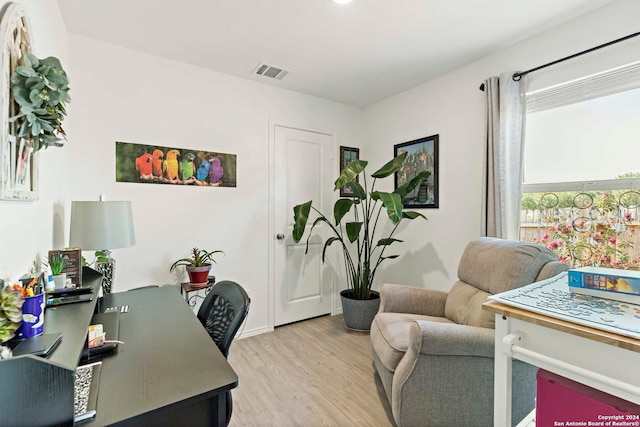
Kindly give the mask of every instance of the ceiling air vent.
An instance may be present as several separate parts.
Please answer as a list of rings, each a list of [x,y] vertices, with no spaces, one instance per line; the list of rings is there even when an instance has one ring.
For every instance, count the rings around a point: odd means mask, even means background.
[[[257,67],[254,69],[253,74],[256,74],[262,76],[276,79],[281,80],[289,73],[289,71],[277,67],[262,63],[259,63]]]

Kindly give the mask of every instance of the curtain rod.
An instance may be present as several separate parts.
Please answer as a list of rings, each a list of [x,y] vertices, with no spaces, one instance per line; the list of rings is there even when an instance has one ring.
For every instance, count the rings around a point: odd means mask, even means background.
[[[631,34],[609,42],[591,48],[571,55],[536,67],[525,71],[519,72],[514,73],[513,78],[514,81],[519,81],[524,76],[528,74],[574,58],[609,46],[626,40],[640,35],[640,31],[635,33]],[[484,91],[485,87],[484,83],[481,83],[479,90]]]

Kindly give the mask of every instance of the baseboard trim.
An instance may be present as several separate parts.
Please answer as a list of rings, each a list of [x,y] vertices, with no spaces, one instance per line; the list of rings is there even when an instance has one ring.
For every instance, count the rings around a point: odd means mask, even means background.
[[[273,331],[273,329],[266,326],[264,327],[243,331],[238,335],[237,335],[235,339],[239,339],[246,338],[253,336],[260,335],[264,333],[271,332]]]

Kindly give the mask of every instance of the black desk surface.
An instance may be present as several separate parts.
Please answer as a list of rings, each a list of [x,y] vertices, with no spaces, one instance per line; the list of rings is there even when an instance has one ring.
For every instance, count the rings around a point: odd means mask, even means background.
[[[93,301],[78,303],[46,308],[45,311],[44,334],[62,332],[62,340],[56,349],[47,359],[53,362],[58,363],[69,369],[75,370],[79,362],[80,355],[86,339],[89,325],[98,297],[102,275],[90,269],[85,268],[83,271],[83,286],[89,286],[93,287]]]
[[[120,314],[120,330],[119,339],[126,343],[119,345],[117,353],[101,358],[103,362],[97,406],[97,417],[89,424],[102,426],[119,423],[140,424],[165,412],[174,411],[212,397],[237,386],[238,377],[183,299],[176,288],[171,285],[106,295],[98,306],[96,311],[104,311],[107,307],[129,305],[128,312]]]

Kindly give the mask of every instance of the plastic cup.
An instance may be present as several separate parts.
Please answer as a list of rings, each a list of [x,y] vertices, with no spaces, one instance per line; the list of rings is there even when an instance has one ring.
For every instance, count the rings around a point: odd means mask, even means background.
[[[24,303],[22,307],[23,316],[22,317],[22,321],[17,331],[16,336],[21,339],[28,338],[43,334],[45,303],[45,293],[40,293],[42,294],[24,298]]]

